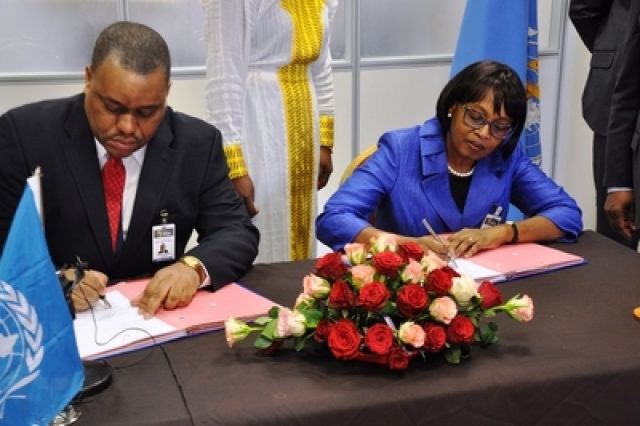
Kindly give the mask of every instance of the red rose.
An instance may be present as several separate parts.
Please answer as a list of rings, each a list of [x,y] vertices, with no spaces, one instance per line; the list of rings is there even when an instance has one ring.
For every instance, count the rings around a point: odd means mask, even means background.
[[[389,353],[393,342],[394,334],[390,327],[385,324],[377,323],[368,329],[365,336],[365,345],[372,352],[376,354],[385,355]]]
[[[431,352],[439,352],[444,346],[446,342],[446,333],[444,327],[436,324],[430,323],[425,323],[423,327],[425,334],[425,338],[424,349]]]
[[[471,343],[474,339],[475,327],[470,319],[464,316],[457,315],[451,322],[448,326],[446,331],[447,337],[450,343],[456,344],[465,343]]]
[[[331,280],[337,279],[344,275],[349,269],[342,259],[342,255],[338,252],[330,252],[325,255],[316,262],[315,267],[315,274],[324,278]]]
[[[443,267],[442,266],[441,270],[446,273],[452,278],[460,277],[460,274],[454,269],[447,265]]]
[[[343,360],[352,359],[356,358],[360,347],[361,337],[355,325],[349,319],[340,319],[331,329],[328,338],[328,344],[335,358]]]
[[[332,286],[329,296],[328,303],[329,307],[337,309],[348,309],[353,307],[355,298],[354,292],[346,282],[342,280],[336,280]]]
[[[332,327],[333,327],[333,323],[328,320],[323,318],[318,323],[315,331],[313,335],[315,341],[319,343],[326,343],[327,339]]]
[[[452,278],[448,270],[444,267],[431,271],[427,277],[425,285],[426,290],[433,293],[437,296],[446,296],[451,289],[452,285]]]
[[[420,245],[414,242],[406,242],[401,244],[400,244],[398,248],[398,252],[404,260],[404,262],[408,262],[410,258],[419,262],[424,255],[424,251]]]
[[[393,370],[403,370],[407,368],[409,363],[409,354],[403,349],[395,345],[391,350],[389,357],[389,368]]]
[[[380,282],[374,281],[364,285],[360,290],[356,300],[356,306],[375,312],[383,309],[390,296],[390,293],[386,286]]]
[[[382,274],[389,277],[393,279],[397,277],[399,268],[403,265],[404,262],[402,257],[398,254],[394,252],[388,251],[384,251],[373,256],[373,262],[378,273]]]
[[[488,309],[502,304],[503,302],[501,293],[497,287],[492,283],[488,281],[484,281],[478,288],[478,292],[482,298],[481,305],[483,308]]]
[[[400,288],[396,294],[398,311],[404,316],[408,318],[413,318],[417,317],[425,310],[428,305],[428,296],[426,290],[421,285],[414,283],[409,283]]]

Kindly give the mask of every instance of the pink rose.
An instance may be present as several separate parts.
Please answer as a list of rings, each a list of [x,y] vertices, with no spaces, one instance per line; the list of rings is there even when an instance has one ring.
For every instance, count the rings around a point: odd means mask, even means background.
[[[344,246],[344,251],[346,256],[348,260],[351,265],[359,265],[365,262],[367,258],[367,253],[364,245],[360,243],[349,243]]]
[[[447,262],[432,251],[428,251],[423,257],[420,262],[423,267],[428,273],[436,269],[439,269],[447,266]]]
[[[363,286],[368,283],[374,281],[375,270],[371,265],[357,265],[352,267],[351,269],[352,283],[355,288],[359,290]]]
[[[299,307],[303,307],[305,308],[313,305],[315,301],[315,299],[311,296],[305,293],[301,293],[297,298],[294,305],[294,310],[298,309]]]
[[[408,283],[406,282],[420,283],[424,281],[426,276],[422,265],[413,259],[409,259],[409,262],[404,269],[401,274],[401,278],[403,282]]]
[[[419,348],[423,347],[425,340],[425,333],[423,328],[419,325],[411,321],[407,321],[401,325],[398,331],[398,337],[400,341],[411,346],[415,348]]]
[[[397,237],[392,234],[382,233],[377,237],[371,239],[371,250],[374,254],[379,253],[385,251],[391,251],[395,252],[397,248]]]
[[[274,337],[279,338],[284,338],[292,336],[302,336],[306,330],[306,318],[302,313],[285,308],[280,308],[278,315],[276,328],[274,331]]]
[[[507,314],[514,319],[523,322],[527,322],[532,320],[534,315],[534,307],[533,300],[527,295],[517,295],[510,299],[505,306]]]
[[[433,319],[434,319],[445,324],[449,324],[457,314],[457,306],[455,301],[451,297],[447,296],[445,296],[434,299],[429,308],[429,312]]]
[[[329,293],[331,289],[330,283],[325,279],[313,274],[310,274],[304,277],[303,282],[304,293],[314,298],[318,299],[322,299],[326,298]]]

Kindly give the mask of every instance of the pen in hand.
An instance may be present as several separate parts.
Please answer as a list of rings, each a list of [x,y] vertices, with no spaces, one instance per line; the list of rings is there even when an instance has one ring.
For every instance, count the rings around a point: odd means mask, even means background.
[[[442,244],[443,247],[445,247],[444,241],[442,240],[434,230],[426,219],[427,218],[423,218],[422,221],[423,224],[433,238],[437,241]],[[447,253],[447,257],[449,262],[455,267],[457,268],[458,266],[456,262],[454,257],[449,253]]]
[[[100,293],[99,298],[107,308],[111,308],[112,306],[111,304],[106,297],[106,295]]]

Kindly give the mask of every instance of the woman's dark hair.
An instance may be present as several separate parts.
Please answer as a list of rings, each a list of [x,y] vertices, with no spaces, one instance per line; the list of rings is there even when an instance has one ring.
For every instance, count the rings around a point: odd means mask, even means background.
[[[450,121],[448,113],[453,105],[457,104],[461,105],[481,101],[489,94],[493,94],[493,105],[495,114],[499,114],[503,105],[507,115],[511,120],[513,131],[500,145],[504,158],[510,157],[516,146],[525,124],[527,110],[526,103],[526,93],[522,82],[517,73],[509,66],[496,61],[480,61],[472,64],[463,69],[448,82],[441,92],[436,105],[436,115],[444,134],[448,133],[450,129]]]

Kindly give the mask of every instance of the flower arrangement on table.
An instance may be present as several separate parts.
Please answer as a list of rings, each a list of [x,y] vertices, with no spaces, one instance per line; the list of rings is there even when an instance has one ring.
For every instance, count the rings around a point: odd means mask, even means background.
[[[443,353],[448,362],[457,364],[471,355],[471,345],[475,343],[484,346],[497,342],[497,325],[493,321],[481,326],[481,319],[493,317],[502,312],[519,321],[531,321],[534,310],[532,299],[526,295],[516,295],[504,304],[500,290],[488,280],[479,284],[473,278],[455,271],[443,260],[431,252],[425,253],[419,245],[412,243],[397,244],[391,236],[384,235],[372,241],[368,251],[362,243],[345,245],[345,254],[335,252],[326,254],[316,262],[314,272],[303,278],[303,291],[298,297],[293,308],[273,307],[267,316],[257,318],[252,325],[231,317],[225,323],[226,338],[230,347],[255,332],[259,333],[253,345],[266,354],[273,354],[288,341],[292,341],[295,350],[300,351],[310,339],[328,347],[335,358],[343,360],[353,359],[382,364],[396,370],[406,369],[411,359],[420,354],[425,359],[428,353]]]

